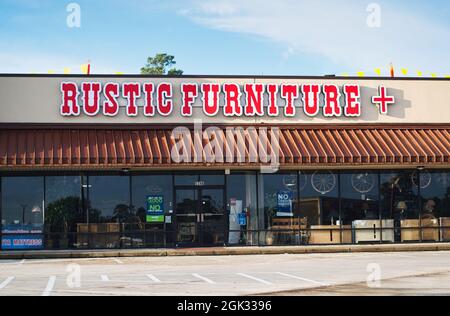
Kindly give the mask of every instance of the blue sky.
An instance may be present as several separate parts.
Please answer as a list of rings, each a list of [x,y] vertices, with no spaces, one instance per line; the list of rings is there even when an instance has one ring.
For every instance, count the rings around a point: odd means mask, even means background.
[[[64,67],[70,67],[73,73],[80,73],[79,65],[91,60],[93,73],[137,73],[148,57],[162,51],[175,55],[178,67],[184,70],[186,74],[234,74],[297,75],[354,74],[360,70],[371,76],[375,68],[381,68],[383,74],[387,74],[389,62],[393,62],[397,69],[406,68],[412,76],[419,70],[427,76],[433,73],[443,76],[450,74],[450,2],[446,0],[393,0],[387,1],[343,0],[339,1],[329,0],[163,0],[0,0],[0,73],[46,73],[50,70],[62,74]],[[73,1],[80,6],[81,28],[67,27],[67,5]],[[371,27],[366,23],[370,13],[366,9],[373,2],[380,10],[379,27]]]

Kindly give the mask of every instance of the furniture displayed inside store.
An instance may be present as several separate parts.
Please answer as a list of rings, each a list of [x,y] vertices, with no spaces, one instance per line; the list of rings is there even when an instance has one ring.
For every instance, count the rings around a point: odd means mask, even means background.
[[[86,248],[86,247],[99,249],[106,248],[116,248],[120,246],[120,223],[102,223],[86,224],[77,224],[77,246],[80,248]]]
[[[390,219],[386,219],[382,220],[357,220],[353,221],[352,226],[354,230],[354,239],[355,243],[360,243],[381,242],[379,241],[388,242],[394,242],[394,220]]]
[[[444,217],[439,219],[439,223],[441,228],[440,235],[440,240],[443,241],[450,241],[450,218],[448,217]]]
[[[272,218],[272,224],[271,229],[273,232],[273,242],[285,241],[285,239],[295,237],[296,241],[294,242],[304,244],[308,243],[308,234],[306,230],[308,225],[308,217],[287,217],[289,218],[282,217],[279,218]]]
[[[311,226],[310,233],[309,244],[348,244],[352,242],[352,234],[350,225],[342,225],[342,232],[340,229],[341,227],[338,225],[317,225],[315,226]]]
[[[439,219],[409,219],[401,221],[401,241],[404,242],[415,241],[413,242],[422,241],[440,241],[439,230]]]

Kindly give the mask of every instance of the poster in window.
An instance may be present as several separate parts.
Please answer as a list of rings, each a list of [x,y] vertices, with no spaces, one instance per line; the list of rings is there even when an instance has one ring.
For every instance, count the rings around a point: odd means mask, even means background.
[[[163,223],[164,221],[164,197],[161,195],[149,195],[151,196],[147,196],[147,207],[146,222],[151,223]]]
[[[283,217],[289,216],[289,217],[293,216],[292,207],[293,194],[292,191],[279,191],[277,194],[277,216],[281,217],[285,216]]]

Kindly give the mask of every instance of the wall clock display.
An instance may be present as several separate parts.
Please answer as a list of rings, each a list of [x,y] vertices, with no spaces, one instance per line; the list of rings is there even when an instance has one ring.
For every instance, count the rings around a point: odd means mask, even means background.
[[[370,173],[364,172],[366,173],[354,173],[351,178],[351,183],[354,190],[362,194],[370,192],[374,187],[376,182],[376,179],[374,175]]]
[[[308,182],[308,178],[307,174],[306,174],[299,172],[299,187],[300,191],[304,191],[303,190],[306,186]]]
[[[311,183],[313,187],[315,190],[323,195],[331,191],[335,188],[336,184],[336,177],[332,172],[328,171],[326,172],[320,172],[322,173],[316,172],[314,173],[311,178]]]
[[[295,174],[288,174],[290,175],[285,175],[283,178],[283,184],[285,188],[292,191],[296,189],[297,183],[297,175]]]
[[[421,171],[420,174],[420,188],[423,189],[427,188],[431,183],[432,178],[430,173],[427,171]],[[414,186],[417,187],[418,185],[418,172],[416,171],[415,170],[411,176],[411,179]]]
[[[450,173],[444,172],[437,174],[437,180],[440,185],[445,188],[449,186],[450,186]]]

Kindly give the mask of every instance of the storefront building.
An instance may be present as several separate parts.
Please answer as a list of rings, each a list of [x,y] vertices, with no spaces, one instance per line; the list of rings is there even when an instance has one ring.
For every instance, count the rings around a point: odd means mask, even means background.
[[[378,78],[193,76],[171,77],[123,76],[67,76],[1,75],[0,80],[0,208],[2,250],[45,249],[91,249],[213,246],[351,244],[376,243],[450,242],[450,79],[394,79]]]

